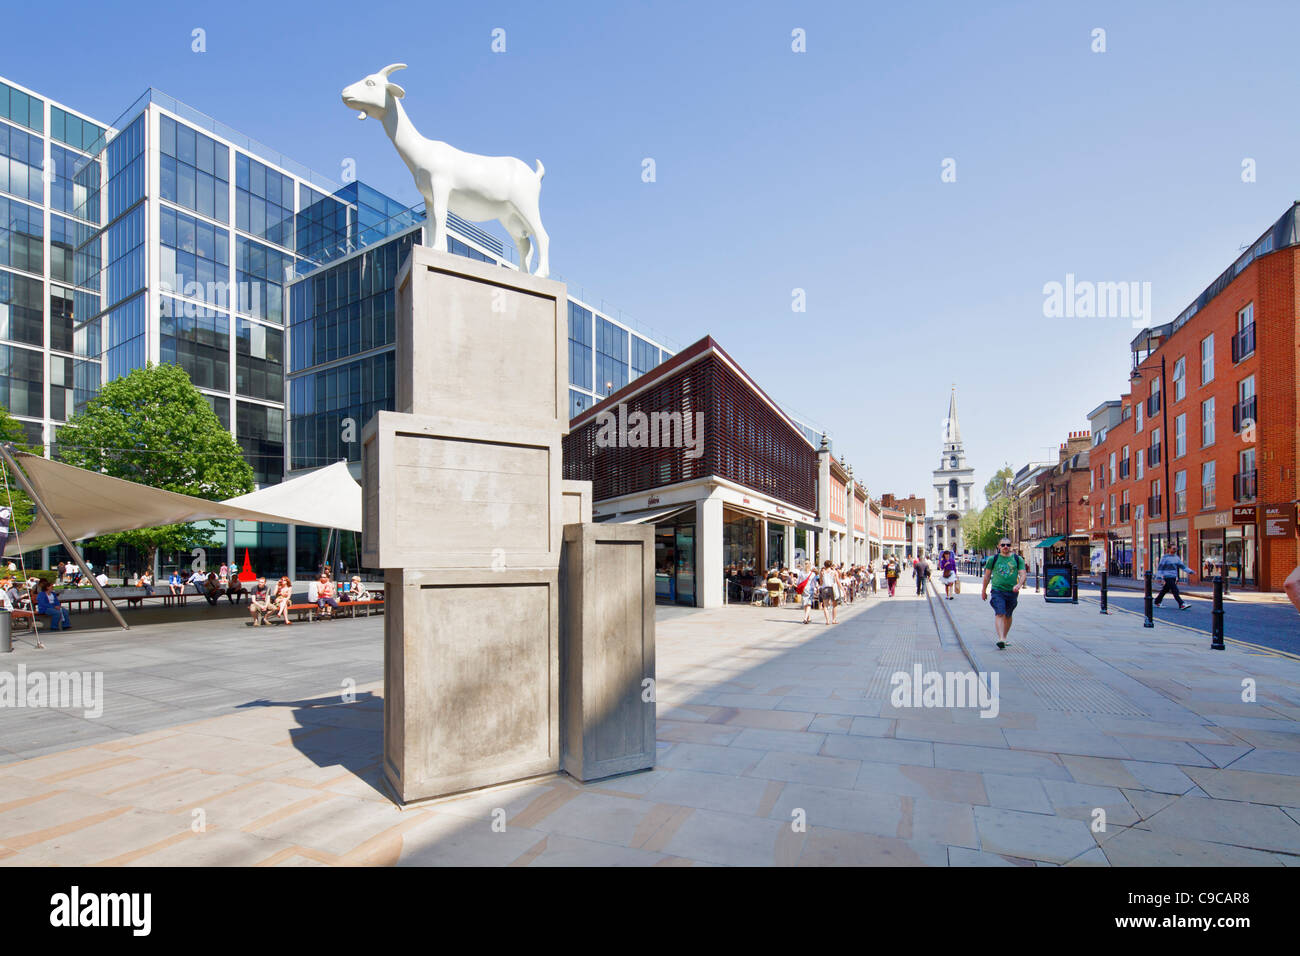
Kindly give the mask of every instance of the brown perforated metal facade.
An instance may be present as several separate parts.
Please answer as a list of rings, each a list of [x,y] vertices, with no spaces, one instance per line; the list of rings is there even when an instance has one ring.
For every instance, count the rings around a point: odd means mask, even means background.
[[[604,403],[614,422],[627,422],[626,439],[609,448],[601,445],[616,433],[599,413],[572,429],[564,441],[564,478],[592,481],[595,501],[642,492],[711,475],[719,476],[806,511],[816,512],[817,456],[813,448],[737,374],[715,353],[711,353],[625,401]],[[667,447],[650,447],[649,427],[643,441],[634,431],[638,411],[649,419],[652,414],[677,413],[682,416],[702,414],[702,435],[682,428],[682,435],[698,442],[693,448],[681,441]],[[661,422],[655,438],[664,436]],[[698,448],[700,457],[691,457]]]

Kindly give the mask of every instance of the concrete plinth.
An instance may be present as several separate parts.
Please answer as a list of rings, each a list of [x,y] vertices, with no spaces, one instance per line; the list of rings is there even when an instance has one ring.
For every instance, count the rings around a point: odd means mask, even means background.
[[[381,411],[367,424],[362,435],[363,504],[362,558],[366,567],[493,568],[558,567],[563,521],[560,435],[553,429],[547,430]]]
[[[560,767],[559,733],[558,568],[522,570],[386,570],[384,773],[403,803],[557,771]]]
[[[415,245],[396,278],[396,411],[529,428],[546,428],[562,436],[568,432],[568,308],[565,284]]]
[[[653,767],[656,751],[654,686],[655,668],[654,530],[652,526],[621,524],[570,524],[564,528],[564,554],[561,569],[561,639],[563,768],[578,780],[589,780]]]

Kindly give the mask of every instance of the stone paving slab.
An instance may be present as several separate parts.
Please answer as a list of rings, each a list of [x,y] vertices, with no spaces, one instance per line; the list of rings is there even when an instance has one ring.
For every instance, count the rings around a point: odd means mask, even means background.
[[[978,707],[896,705],[890,694],[895,674],[970,668],[936,631],[926,597],[866,598],[843,608],[838,626],[801,625],[799,610],[739,607],[665,615],[657,632],[660,758],[654,770],[583,784],[559,773],[398,809],[387,796],[379,770],[382,736],[381,619],[264,635],[231,637],[219,619],[155,637],[144,628],[61,641],[41,665],[99,660],[108,690],[103,725],[66,712],[0,710],[0,741],[25,740],[0,767],[0,865],[105,864],[121,865],[874,866],[1294,865],[1300,851],[1300,663],[1241,650],[1213,652],[1174,627],[1143,629],[1139,618],[1021,598],[1009,656],[991,647],[991,615],[975,591],[945,605],[982,667],[1002,667],[997,717],[983,717]],[[194,683],[212,711],[192,710],[176,683]],[[204,642],[214,649],[213,684],[201,675]],[[1240,697],[1247,676],[1261,689],[1254,703]],[[356,681],[354,703],[338,696],[347,677]],[[1065,693],[1066,678],[1089,682],[1082,693]]]

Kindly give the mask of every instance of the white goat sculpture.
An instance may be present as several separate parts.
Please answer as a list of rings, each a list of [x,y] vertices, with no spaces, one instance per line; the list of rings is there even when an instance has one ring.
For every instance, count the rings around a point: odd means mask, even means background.
[[[549,277],[549,238],[542,225],[539,206],[541,182],[545,171],[539,159],[535,171],[515,157],[490,157],[463,152],[446,143],[425,138],[413,127],[400,102],[406,91],[388,79],[390,74],[407,66],[396,62],[342,90],[343,104],[359,112],[359,119],[378,118],[413,176],[434,229],[432,249],[447,252],[446,216],[449,210],[472,223],[498,219],[518,247],[521,271],[528,272],[534,243],[538,252],[537,277]]]

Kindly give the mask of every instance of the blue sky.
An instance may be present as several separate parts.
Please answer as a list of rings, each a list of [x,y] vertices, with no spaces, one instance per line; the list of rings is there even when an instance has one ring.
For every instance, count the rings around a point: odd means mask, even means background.
[[[1129,318],[1044,318],[1044,283],[1078,280],[1150,282],[1155,323],[1171,320],[1295,199],[1300,138],[1295,47],[1300,10],[1289,4],[1132,3],[691,3],[348,4],[329,1],[291,8],[235,1],[205,13],[159,3],[134,3],[130,17],[100,3],[8,10],[0,74],[108,122],[152,84],[335,180],[352,158],[359,178],[405,201],[420,199],[379,124],[359,121],[339,101],[340,88],[390,62],[405,61],[406,108],[421,133],[471,151],[545,162],[542,214],[552,241],[552,268],[577,288],[684,345],[711,333],[773,397],[827,426],[873,492],[928,493],[951,383],[957,384],[961,427],[979,488],[998,465],[1043,458],[1100,403],[1127,385]],[[505,29],[506,53],[491,52],[493,29]],[[194,28],[206,30],[206,52],[191,51]],[[795,28],[806,31],[806,53],[791,51]],[[642,182],[643,159],[655,160],[656,182]],[[805,290],[806,312],[792,312],[793,289]],[[940,181],[947,158],[955,160],[956,182]],[[1256,182],[1241,181],[1246,158],[1255,160]],[[1105,53],[1092,52],[1096,28],[1105,30]],[[57,55],[38,40],[58,34]]]

